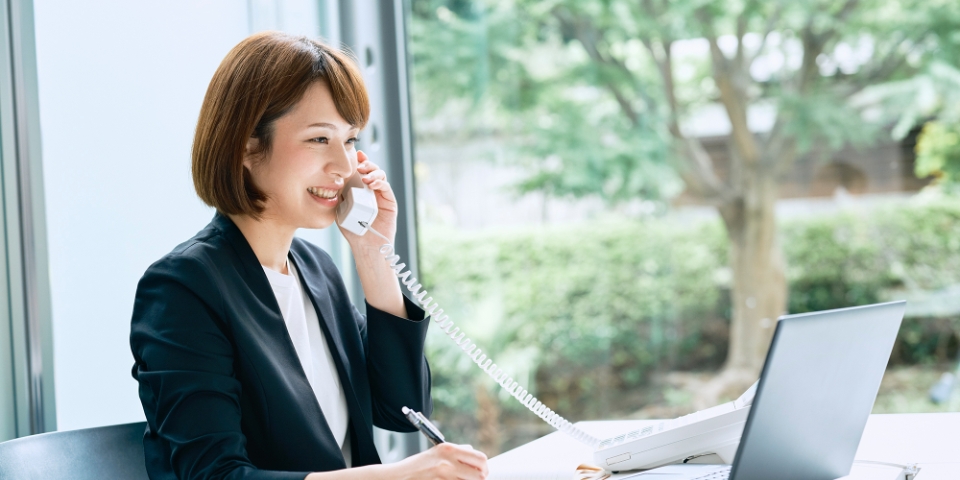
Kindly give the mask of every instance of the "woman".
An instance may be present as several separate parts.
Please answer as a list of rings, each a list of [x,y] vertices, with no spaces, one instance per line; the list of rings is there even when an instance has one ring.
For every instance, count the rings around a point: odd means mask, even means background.
[[[414,431],[400,411],[403,406],[430,413],[430,371],[422,352],[427,325],[422,310],[402,295],[396,278],[377,251],[383,242],[373,235],[358,236],[342,231],[352,249],[367,302],[365,317],[350,303],[345,286],[329,254],[293,235],[298,228],[326,228],[334,222],[339,193],[346,178],[357,174],[375,192],[380,212],[372,227],[392,239],[396,231],[397,203],[383,172],[355,148],[358,134],[368,119],[369,101],[357,67],[345,54],[307,38],[272,32],[250,36],[228,54],[213,77],[200,111],[193,149],[193,179],[199,197],[218,211],[209,226],[151,266],[138,284],[132,321],[131,346],[135,361],[133,369],[148,425],[144,438],[147,469],[152,479],[193,478],[266,479],[485,478],[487,457],[469,447],[444,444],[394,464],[382,465],[373,444],[372,425],[397,431]]]

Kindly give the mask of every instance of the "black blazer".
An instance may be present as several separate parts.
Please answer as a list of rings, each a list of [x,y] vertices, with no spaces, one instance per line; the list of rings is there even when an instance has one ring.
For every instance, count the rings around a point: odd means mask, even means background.
[[[148,425],[143,439],[147,468],[152,479],[303,479],[309,472],[345,469],[345,462],[305,376],[266,274],[244,236],[228,217],[218,214],[206,228],[149,267],[139,283],[134,304],[130,341],[135,363],[132,369]],[[372,437],[372,425],[396,431],[414,431],[401,412],[402,405],[429,413],[432,409],[429,368],[422,352],[427,326],[423,310],[404,297],[410,320],[399,318],[367,305],[366,318],[353,306],[337,269],[327,253],[307,242],[295,237],[289,255],[318,314],[322,331],[330,347],[349,408],[349,430],[353,466],[380,463]]]

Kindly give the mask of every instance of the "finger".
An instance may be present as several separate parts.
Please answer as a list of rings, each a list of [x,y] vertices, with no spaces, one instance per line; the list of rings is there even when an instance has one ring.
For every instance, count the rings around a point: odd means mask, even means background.
[[[474,449],[468,445],[458,447],[457,456],[457,460],[460,462],[470,466],[480,471],[485,472],[487,468],[487,458],[485,454]]]
[[[392,193],[392,189],[389,183],[385,181],[381,180],[377,180],[367,185],[372,189],[372,190],[386,194],[388,193]]]
[[[458,460],[460,464],[464,465],[484,475],[488,475],[488,468],[487,463],[485,458],[481,460],[476,458],[464,458],[459,460]]]
[[[363,178],[365,181],[370,180],[366,183],[369,183],[375,180],[386,180],[386,173],[382,170],[377,170],[370,173],[364,175]]]
[[[471,451],[467,452],[470,456],[471,460],[473,461],[472,465],[480,471],[485,476],[489,474],[488,459],[486,455],[482,452],[475,450],[471,447]]]
[[[481,464],[482,466],[480,470],[485,478],[487,476],[489,475],[489,471],[488,460],[487,456],[481,452],[477,452],[481,458],[480,457]]]
[[[462,463],[457,463],[454,472],[458,480],[481,480],[486,477],[480,470],[470,465]]]
[[[369,160],[358,164],[358,170],[362,172],[366,172],[367,173],[375,171],[380,170],[379,166],[373,162]]]
[[[376,181],[379,183],[369,184],[368,187],[372,190],[379,196],[385,200],[392,203],[397,203],[395,195],[389,183],[382,181]]]
[[[358,150],[357,153],[358,164],[362,164],[368,160],[368,156],[362,151]]]

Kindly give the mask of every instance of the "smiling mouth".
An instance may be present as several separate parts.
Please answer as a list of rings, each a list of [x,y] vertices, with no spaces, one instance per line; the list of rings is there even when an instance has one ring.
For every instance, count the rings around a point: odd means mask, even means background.
[[[333,199],[337,197],[339,190],[324,189],[316,187],[308,187],[307,190],[311,195],[321,198],[326,199]]]

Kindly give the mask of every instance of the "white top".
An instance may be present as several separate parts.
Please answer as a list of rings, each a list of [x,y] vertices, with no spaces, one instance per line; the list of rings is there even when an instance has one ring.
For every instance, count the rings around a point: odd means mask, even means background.
[[[330,429],[341,448],[347,467],[351,466],[352,460],[348,430],[349,417],[345,396],[330,349],[320,329],[319,318],[309,297],[303,294],[297,272],[292,264],[288,262],[289,276],[264,267],[263,268],[275,295],[290,337],[310,385]]]

